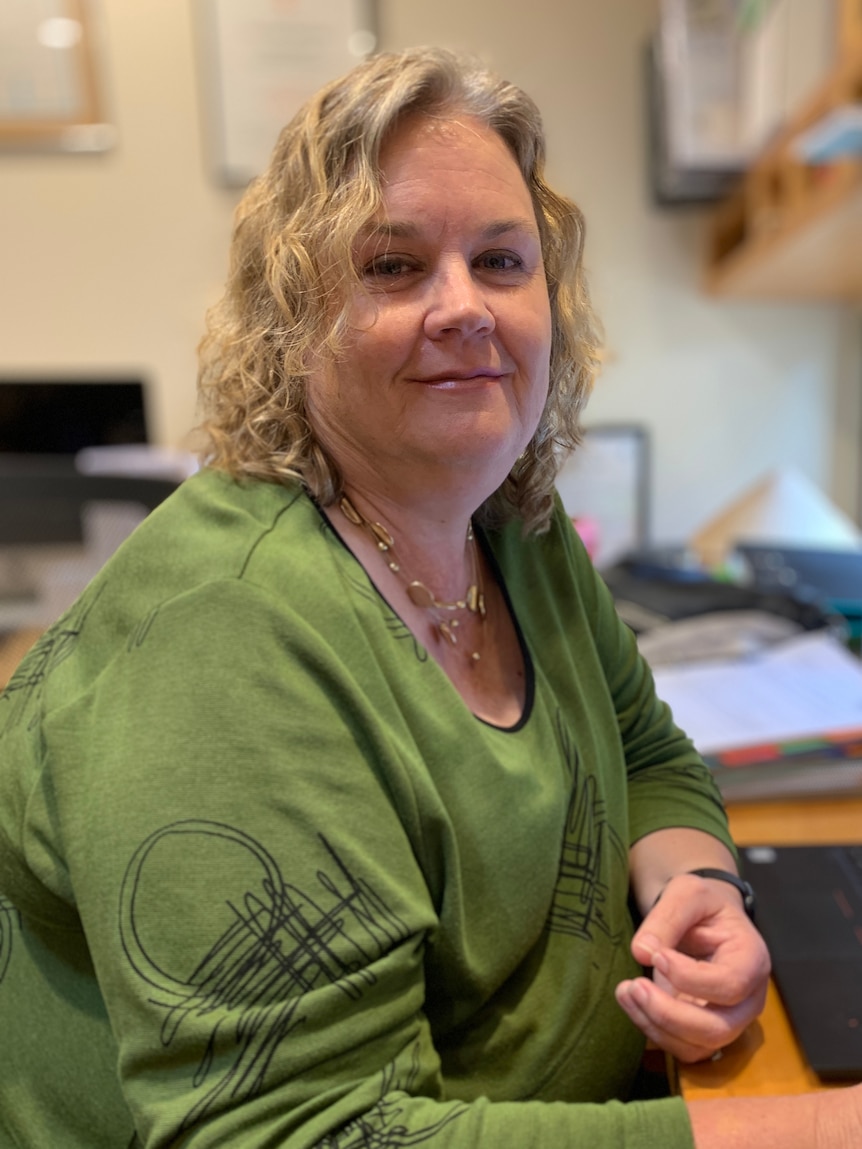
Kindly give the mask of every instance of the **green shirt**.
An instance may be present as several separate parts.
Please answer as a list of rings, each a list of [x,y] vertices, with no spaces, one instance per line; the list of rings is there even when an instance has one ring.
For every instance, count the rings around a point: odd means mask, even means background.
[[[442,670],[413,637],[314,505],[297,487],[245,482],[204,470],[152,514],[27,657],[0,700],[0,1145],[84,1147],[142,1145],[215,1145],[398,1149],[418,1145],[499,1149],[691,1146],[688,1118],[680,1099],[623,1103],[642,1055],[643,1039],[613,1000],[614,985],[638,970],[629,952],[627,849],[642,835],[669,825],[695,826],[728,841],[724,814],[708,773],[653,692],[652,679],[561,508],[548,534],[524,540],[517,524],[484,537],[510,598],[526,652],[528,700],[521,722],[505,731],[473,717]]]

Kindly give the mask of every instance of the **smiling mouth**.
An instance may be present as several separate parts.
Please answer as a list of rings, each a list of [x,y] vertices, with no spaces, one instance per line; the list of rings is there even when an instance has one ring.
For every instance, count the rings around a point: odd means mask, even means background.
[[[467,373],[442,373],[436,376],[417,379],[416,382],[432,388],[446,390],[479,388],[496,384],[503,378],[504,373],[494,369],[481,369]]]

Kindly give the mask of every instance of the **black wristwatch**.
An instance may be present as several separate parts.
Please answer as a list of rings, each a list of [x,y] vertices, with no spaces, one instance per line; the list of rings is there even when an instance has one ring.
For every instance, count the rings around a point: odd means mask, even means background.
[[[740,893],[742,897],[744,910],[750,919],[754,921],[756,900],[753,888],[746,880],[734,873],[720,869],[707,867],[689,871],[691,874],[705,878],[720,880],[733,885]]]

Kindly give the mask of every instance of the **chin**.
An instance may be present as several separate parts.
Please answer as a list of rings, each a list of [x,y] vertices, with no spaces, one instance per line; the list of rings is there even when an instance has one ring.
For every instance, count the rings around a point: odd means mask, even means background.
[[[474,436],[468,441],[461,444],[456,448],[454,444],[447,454],[449,465],[463,473],[474,471],[478,480],[487,491],[482,497],[483,499],[499,487],[508,475],[529,440],[523,443],[520,437],[515,441],[508,439],[497,440],[492,438],[478,439]]]

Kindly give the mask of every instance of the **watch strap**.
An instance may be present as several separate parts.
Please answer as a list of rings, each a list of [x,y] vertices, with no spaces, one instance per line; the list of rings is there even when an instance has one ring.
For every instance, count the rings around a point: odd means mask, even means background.
[[[744,910],[750,919],[754,919],[756,901],[754,891],[750,883],[740,876],[729,871],[716,868],[705,867],[687,871],[696,876],[723,881],[733,885],[739,892],[742,898]]]

